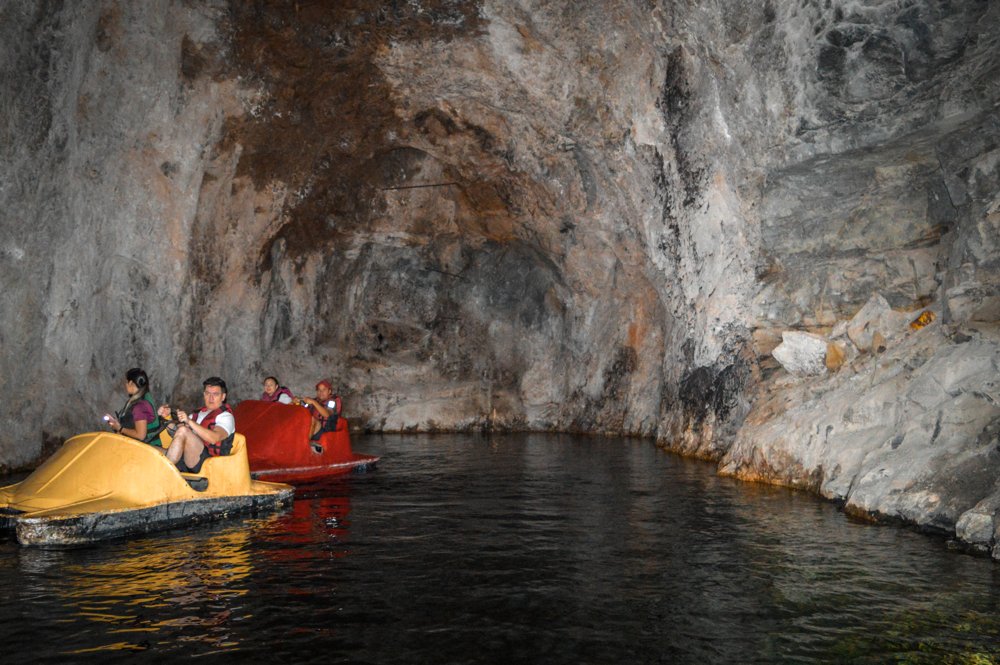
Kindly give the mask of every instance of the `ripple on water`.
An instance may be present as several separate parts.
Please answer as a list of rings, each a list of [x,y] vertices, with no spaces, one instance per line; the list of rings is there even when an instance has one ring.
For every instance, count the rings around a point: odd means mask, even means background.
[[[215,656],[258,662],[442,663],[969,662],[998,662],[1000,577],[991,561],[949,553],[940,541],[903,529],[856,524],[813,496],[716,477],[711,465],[679,459],[641,441],[533,435],[485,438],[466,436],[367,437],[356,442],[357,449],[383,456],[377,472],[299,488],[293,508],[277,515],[243,519],[74,551],[25,550],[9,540],[1,544],[0,577],[6,590],[0,636],[6,644],[32,645],[31,659],[60,661],[97,653],[102,661],[132,660],[139,651],[156,658]]]

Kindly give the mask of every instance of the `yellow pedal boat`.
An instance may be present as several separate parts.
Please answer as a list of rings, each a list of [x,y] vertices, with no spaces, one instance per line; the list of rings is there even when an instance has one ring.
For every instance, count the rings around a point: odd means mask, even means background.
[[[121,435],[104,432],[91,432],[72,437],[52,456],[23,481],[0,489],[0,526],[16,529],[17,539],[23,545],[58,547],[83,545],[106,539],[145,533],[197,522],[219,519],[238,513],[269,511],[292,502],[294,489],[289,485],[251,480],[244,436],[235,434],[231,455],[207,458],[198,474],[181,473],[157,448]]]

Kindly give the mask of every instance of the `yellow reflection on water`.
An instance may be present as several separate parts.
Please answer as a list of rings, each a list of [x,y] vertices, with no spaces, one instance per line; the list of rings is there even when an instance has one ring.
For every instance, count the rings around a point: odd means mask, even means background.
[[[245,527],[233,527],[205,539],[181,538],[167,540],[155,539],[138,539],[121,559],[82,566],[72,565],[66,567],[66,573],[80,584],[70,586],[65,593],[68,601],[98,598],[111,600],[128,599],[131,604],[180,604],[201,599],[205,595],[237,597],[247,592],[237,584],[252,572],[248,549],[249,533]]]
[[[70,615],[64,622],[73,623],[83,619],[96,625],[87,647],[67,651],[70,655],[98,651],[147,650],[158,644],[203,643],[217,650],[229,650],[239,645],[227,627],[248,591],[246,582],[253,568],[249,545],[252,530],[269,520],[256,520],[209,531],[199,530],[179,536],[162,535],[102,546],[95,550],[57,552],[27,549],[20,551],[20,564],[25,573],[58,573],[62,583],[51,586],[51,591],[59,596]],[[115,640],[94,646],[102,637]]]

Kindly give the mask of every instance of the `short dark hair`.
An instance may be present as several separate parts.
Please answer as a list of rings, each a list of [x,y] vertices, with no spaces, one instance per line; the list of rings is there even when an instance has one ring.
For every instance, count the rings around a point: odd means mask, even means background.
[[[272,376],[267,376],[262,382],[262,383],[267,381],[270,380],[274,381],[274,383],[280,386],[280,383],[276,377]]]
[[[203,387],[213,386],[222,388],[222,393],[227,394],[228,392],[226,384],[224,380],[217,376],[213,376],[208,378],[203,381]]]

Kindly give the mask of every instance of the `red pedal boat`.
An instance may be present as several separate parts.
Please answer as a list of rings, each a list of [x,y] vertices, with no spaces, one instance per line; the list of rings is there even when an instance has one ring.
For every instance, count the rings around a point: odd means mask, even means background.
[[[234,412],[238,430],[245,437],[251,474],[256,478],[271,480],[282,478],[290,481],[311,479],[345,473],[366,471],[375,466],[380,457],[353,453],[351,449],[347,419],[339,418],[335,431],[325,433],[315,442],[309,440],[311,414],[301,406],[253,400],[245,400],[236,405]]]

